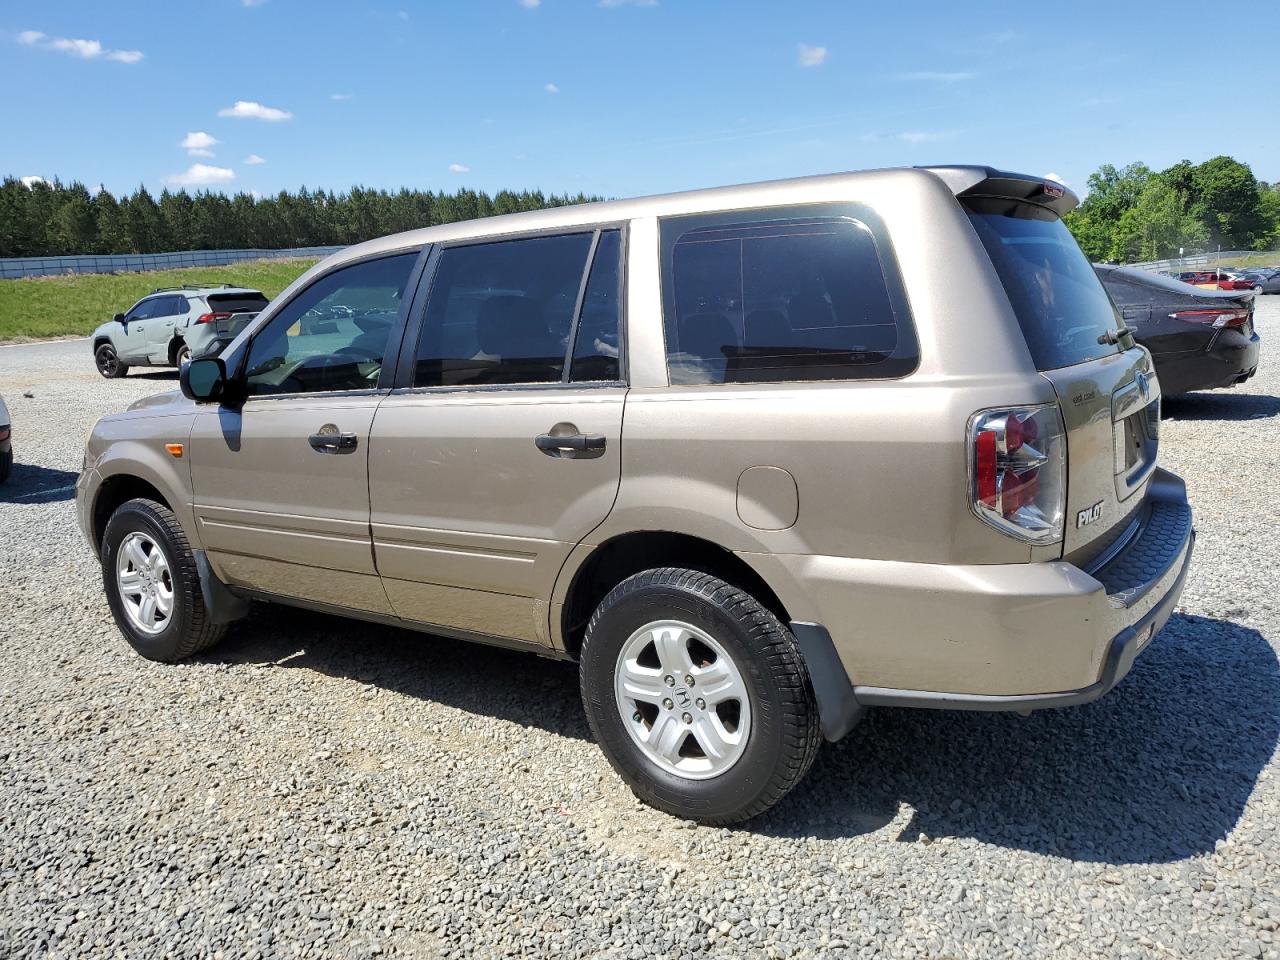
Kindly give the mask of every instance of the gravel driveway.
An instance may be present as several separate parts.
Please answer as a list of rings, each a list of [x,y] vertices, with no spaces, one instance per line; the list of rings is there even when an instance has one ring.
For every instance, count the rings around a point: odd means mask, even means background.
[[[1276,749],[1280,726],[1280,548],[1280,295],[1262,299],[1263,373],[1244,387],[1167,402],[1162,462],[1186,478],[1198,520],[1197,554],[1178,613],[1119,688],[1098,704],[1031,716],[879,710],[841,744],[824,748],[808,780],[768,816],[738,829],[692,828],[636,803],[589,738],[571,664],[278,608],[259,608],[206,657],[182,666],[151,665],[132,654],[110,620],[97,569],[75,526],[71,496],[85,432],[97,416],[176,383],[172,372],[140,373],[110,383],[96,376],[85,341],[0,349],[0,389],[13,413],[17,466],[0,502],[0,957],[466,957],[1197,957],[1280,957],[1280,798]]]

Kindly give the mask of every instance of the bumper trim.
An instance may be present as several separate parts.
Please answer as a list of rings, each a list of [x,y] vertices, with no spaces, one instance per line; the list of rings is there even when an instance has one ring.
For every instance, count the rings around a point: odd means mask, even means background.
[[[1034,710],[1072,706],[1093,701],[1110,691],[1127,675],[1138,655],[1166,623],[1178,600],[1189,568],[1196,535],[1193,528],[1189,533],[1181,568],[1175,581],[1162,599],[1137,622],[1125,628],[1112,639],[1097,681],[1079,689],[1050,693],[1018,695],[983,695],[856,686],[852,690],[858,703],[864,706],[888,706],[955,710],[1012,711],[1027,714]]]

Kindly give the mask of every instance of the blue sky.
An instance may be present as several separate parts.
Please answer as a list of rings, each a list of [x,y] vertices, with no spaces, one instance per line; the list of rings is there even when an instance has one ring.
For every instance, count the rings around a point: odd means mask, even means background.
[[[1266,53],[1276,23],[1269,3],[1233,4],[1230,17],[1207,16],[1204,4],[1162,3],[1115,2],[1062,5],[720,0],[137,0],[127,2],[46,1],[0,8],[0,174],[76,179],[117,191],[172,185],[265,193],[300,187],[530,188],[620,196],[878,166],[942,162],[974,162],[1060,177],[1078,189],[1099,164],[1141,160],[1155,167],[1227,153],[1250,164],[1261,179],[1280,180],[1280,123],[1233,118],[1226,94],[1247,93],[1254,116],[1274,117],[1280,85],[1280,59]]]

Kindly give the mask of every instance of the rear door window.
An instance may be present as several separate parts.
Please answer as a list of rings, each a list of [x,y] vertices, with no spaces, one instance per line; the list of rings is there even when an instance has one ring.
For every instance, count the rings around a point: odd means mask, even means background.
[[[1057,215],[1038,206],[1004,199],[967,200],[968,216],[989,255],[1014,310],[1035,365],[1040,370],[1058,369],[1117,353],[1121,347],[1098,339],[1119,326],[1116,310],[1087,258]]]
[[[903,377],[917,365],[918,347],[900,286],[873,230],[864,219],[842,215],[837,208],[777,209],[669,219],[662,222],[664,316],[669,376],[674,385]]]
[[[576,313],[595,233],[586,232],[453,246],[442,250],[430,291],[416,356],[415,387],[550,383],[563,381]],[[584,336],[582,347],[585,352],[589,346]]]

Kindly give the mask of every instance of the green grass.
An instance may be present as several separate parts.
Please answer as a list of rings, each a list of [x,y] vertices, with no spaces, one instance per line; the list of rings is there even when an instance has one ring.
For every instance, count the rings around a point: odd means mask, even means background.
[[[89,274],[9,280],[0,280],[0,342],[66,336],[85,336],[118,312],[124,312],[144,295],[158,287],[228,283],[260,290],[271,299],[316,261],[308,259],[250,261],[226,266],[171,270],[117,275]]]

